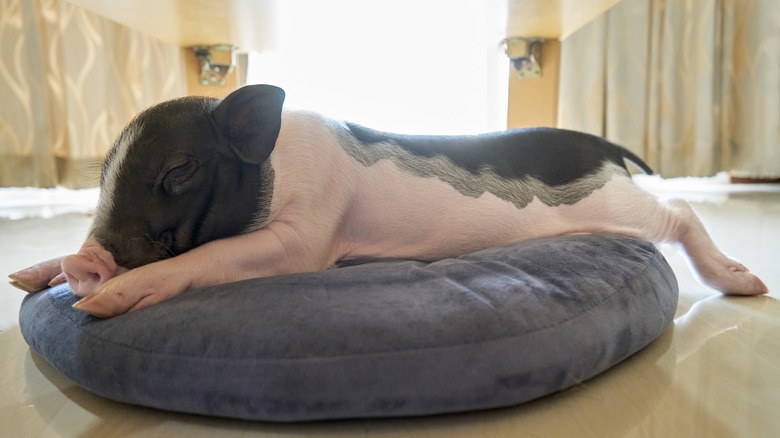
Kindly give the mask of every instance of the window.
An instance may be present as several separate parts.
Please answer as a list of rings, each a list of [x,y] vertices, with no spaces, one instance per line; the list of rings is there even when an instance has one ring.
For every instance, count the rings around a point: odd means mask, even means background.
[[[413,134],[468,134],[506,129],[506,115],[508,62],[499,44],[505,29],[506,1],[462,0],[393,0],[389,1],[333,0],[326,1],[286,0],[277,4],[273,50],[249,55],[247,83],[268,83],[280,86],[287,92],[287,106],[313,110],[382,130]]]

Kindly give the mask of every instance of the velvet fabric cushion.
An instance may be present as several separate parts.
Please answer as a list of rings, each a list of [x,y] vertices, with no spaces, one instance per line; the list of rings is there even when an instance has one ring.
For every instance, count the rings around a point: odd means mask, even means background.
[[[350,418],[427,415],[516,405],[566,388],[607,370],[650,343],[671,323],[676,308],[678,284],[670,267],[652,244],[619,236],[603,235],[576,235],[514,243],[432,263],[399,260],[374,262],[325,271],[250,280],[191,291],[155,306],[104,321],[70,308],[76,299],[65,284],[25,298],[20,311],[20,326],[27,343],[63,374],[87,390],[118,401],[167,410],[217,416],[281,422]]]

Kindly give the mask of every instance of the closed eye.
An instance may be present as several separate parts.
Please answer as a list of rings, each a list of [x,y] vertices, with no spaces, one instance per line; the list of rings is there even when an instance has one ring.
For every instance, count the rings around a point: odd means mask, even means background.
[[[194,160],[187,160],[175,165],[168,170],[163,177],[161,185],[165,193],[171,195],[180,195],[184,193],[193,186],[193,178],[199,167],[198,163]]]

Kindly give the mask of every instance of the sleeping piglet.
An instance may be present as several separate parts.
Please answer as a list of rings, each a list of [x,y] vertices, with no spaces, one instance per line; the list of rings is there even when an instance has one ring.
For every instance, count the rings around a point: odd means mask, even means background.
[[[543,128],[518,130],[473,136],[413,136],[384,133],[310,112],[283,109],[284,91],[271,85],[241,87],[223,100],[188,97],[159,104],[138,115],[117,138],[102,167],[100,196],[90,234],[77,254],[49,261],[11,275],[12,284],[32,292],[66,279],[75,294],[83,297],[74,307],[103,318],[149,306],[193,288],[258,277],[326,269],[338,261],[360,258],[401,258],[433,261],[519,240],[576,233],[616,233],[652,242],[679,242],[702,283],[724,293],[750,295],[767,293],[767,287],[742,265],[719,251],[688,204],[680,199],[662,202],[633,184],[623,159],[635,162],[648,173],[650,169],[630,152],[601,138],[577,132]]]

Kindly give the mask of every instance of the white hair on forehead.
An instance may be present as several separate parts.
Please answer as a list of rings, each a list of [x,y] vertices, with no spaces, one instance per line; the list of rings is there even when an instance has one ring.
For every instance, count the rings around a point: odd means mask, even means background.
[[[122,169],[125,165],[128,152],[130,145],[135,142],[139,134],[141,124],[137,118],[131,122],[120,134],[106,158],[102,168],[100,192],[99,199],[95,212],[96,218],[93,224],[107,221],[109,213],[115,206],[115,198],[114,196],[118,189],[118,179]]]

